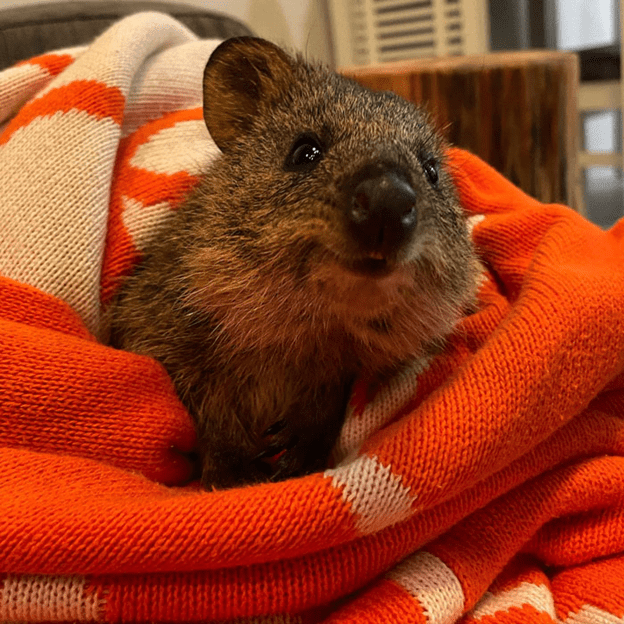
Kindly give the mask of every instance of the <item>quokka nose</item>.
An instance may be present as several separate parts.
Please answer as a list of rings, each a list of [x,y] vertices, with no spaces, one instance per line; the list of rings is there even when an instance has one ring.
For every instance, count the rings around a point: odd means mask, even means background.
[[[414,231],[417,221],[416,194],[412,187],[394,172],[385,172],[374,177],[364,179],[354,189],[348,212],[349,221],[352,233],[356,240],[367,252],[379,254],[385,258],[398,250]]]

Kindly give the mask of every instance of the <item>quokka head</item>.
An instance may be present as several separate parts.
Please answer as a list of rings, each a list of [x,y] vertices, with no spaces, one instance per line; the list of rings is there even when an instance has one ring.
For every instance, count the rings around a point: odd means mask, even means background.
[[[260,39],[244,37],[227,40],[213,52],[204,72],[204,118],[210,134],[222,153],[199,188],[192,210],[195,239],[189,274],[195,275],[189,299],[221,315],[222,323],[259,344],[294,340],[309,328],[320,334],[334,328],[347,333],[367,352],[389,352],[389,360],[413,355],[423,346],[448,333],[475,292],[476,262],[465,219],[445,162],[445,145],[424,112],[391,92],[374,93],[324,68],[291,56],[273,44]]]

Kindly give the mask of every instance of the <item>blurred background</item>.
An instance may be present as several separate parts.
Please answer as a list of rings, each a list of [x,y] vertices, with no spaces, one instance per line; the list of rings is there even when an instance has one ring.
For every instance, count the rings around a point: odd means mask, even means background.
[[[439,120],[453,142],[476,152],[525,190],[543,201],[563,201],[580,211],[601,227],[608,227],[624,214],[624,184],[622,170],[622,123],[620,111],[623,93],[620,77],[620,0],[183,0],[168,3],[230,15],[254,33],[333,66],[374,88],[391,88],[440,112]],[[51,7],[55,0],[0,0],[0,58],[4,49],[6,58],[19,37],[20,18],[15,9],[21,6]],[[133,0],[71,2],[74,18],[84,6],[92,4],[118,10]],[[3,12],[12,17],[2,25]]]

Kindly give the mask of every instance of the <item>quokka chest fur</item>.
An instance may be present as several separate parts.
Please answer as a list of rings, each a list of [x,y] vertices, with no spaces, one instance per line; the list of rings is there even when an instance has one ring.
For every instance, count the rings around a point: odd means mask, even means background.
[[[204,118],[210,134],[222,153],[204,174],[195,191],[159,231],[133,275],[123,285],[111,311],[112,345],[156,358],[165,366],[197,426],[203,485],[221,488],[300,475],[323,468],[342,424],[351,384],[357,375],[389,374],[403,363],[439,347],[474,297],[478,268],[464,216],[444,164],[444,144],[422,111],[392,93],[373,93],[322,67],[309,64],[260,39],[240,38],[225,41],[213,53],[204,72]]]

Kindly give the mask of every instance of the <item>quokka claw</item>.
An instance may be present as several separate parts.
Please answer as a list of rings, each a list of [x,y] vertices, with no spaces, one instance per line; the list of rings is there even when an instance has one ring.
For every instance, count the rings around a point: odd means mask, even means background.
[[[285,428],[287,424],[285,420],[279,420],[267,428],[263,433],[263,437],[268,436],[272,436],[280,432]]]

